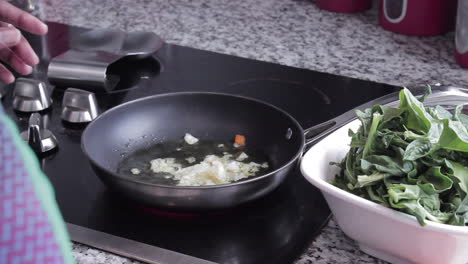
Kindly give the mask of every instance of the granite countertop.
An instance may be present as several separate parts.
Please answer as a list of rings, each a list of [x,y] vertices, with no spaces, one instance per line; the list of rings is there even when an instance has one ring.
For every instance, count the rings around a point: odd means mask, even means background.
[[[128,31],[142,30],[155,32],[170,43],[291,66],[398,85],[409,85],[440,82],[447,85],[468,86],[468,70],[461,69],[456,63],[453,56],[454,48],[453,33],[435,37],[408,37],[385,31],[378,26],[376,4],[372,10],[358,14],[337,14],[317,9],[313,1],[303,0],[267,0],[261,1],[245,0],[68,0],[42,0],[42,9],[41,14],[44,19],[78,26],[102,28],[107,27],[119,28]],[[311,244],[304,254],[297,259],[296,264],[315,263],[384,263],[361,252],[355,243],[344,235],[332,219],[326,228]],[[74,254],[78,263],[136,263],[136,262],[78,244],[74,244]]]

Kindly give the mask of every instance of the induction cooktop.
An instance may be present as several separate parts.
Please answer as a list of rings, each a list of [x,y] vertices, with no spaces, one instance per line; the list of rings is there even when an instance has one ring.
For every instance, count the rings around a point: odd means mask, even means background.
[[[61,104],[65,87],[48,85],[53,101],[52,107],[40,112],[48,128],[58,139],[58,150],[40,158],[43,170],[54,186],[57,200],[73,241],[139,260],[154,263],[291,263],[307,248],[329,219],[330,212],[320,192],[303,178],[297,169],[287,177],[286,181],[274,191],[261,199],[234,208],[204,213],[167,211],[163,208],[151,208],[128,201],[107,189],[92,170],[80,147],[80,137],[85,125],[72,125],[61,120]],[[367,101],[395,91],[397,87],[324,73],[220,54],[166,43],[154,55],[138,61],[123,61],[118,63],[114,70],[122,76],[120,84],[111,93],[94,89],[100,112],[125,102],[150,95],[183,91],[209,91],[248,96],[271,103],[290,113],[306,128],[330,119]],[[29,77],[47,82],[47,66],[50,60],[79,42],[81,34],[88,30],[55,23],[49,23],[49,35],[45,37],[28,36],[33,46],[42,58],[42,62]],[[7,89],[2,101],[6,112],[22,130],[26,130],[29,115],[12,109],[12,87]]]

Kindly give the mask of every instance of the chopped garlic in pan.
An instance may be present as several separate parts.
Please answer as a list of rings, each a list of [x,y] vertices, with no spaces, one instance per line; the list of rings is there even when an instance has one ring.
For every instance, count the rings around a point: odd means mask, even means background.
[[[181,164],[175,162],[175,158],[160,158],[149,161],[151,166],[150,169],[154,172],[161,172],[173,174],[175,173],[182,168]]]
[[[188,163],[194,163],[196,160],[196,158],[194,157],[189,157],[185,159]]]
[[[199,139],[195,137],[188,133],[186,133],[184,137],[185,142],[190,145],[196,144],[199,140]]]
[[[246,153],[242,152],[236,159],[238,161],[242,161],[248,158],[248,155]]]
[[[131,171],[132,174],[137,175],[141,173],[141,171],[137,168],[132,168]]]
[[[181,164],[175,163],[174,158],[156,159],[151,161],[151,170],[155,173],[168,173],[172,175],[174,179],[179,181],[178,186],[196,186],[222,184],[229,183],[255,175],[261,168],[269,168],[267,163],[260,164],[253,162],[244,162],[232,159],[234,155],[228,154],[221,157],[214,155],[208,155],[199,163],[183,168]],[[237,159],[241,158],[244,160],[249,157],[245,153],[241,153]]]

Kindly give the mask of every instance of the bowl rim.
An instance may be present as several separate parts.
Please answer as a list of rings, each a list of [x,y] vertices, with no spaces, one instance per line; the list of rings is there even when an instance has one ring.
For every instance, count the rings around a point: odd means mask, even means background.
[[[351,204],[365,210],[369,210],[381,215],[386,216],[401,223],[418,228],[424,228],[432,231],[456,234],[457,235],[468,235],[468,226],[458,226],[439,223],[426,219],[425,218],[426,226],[421,226],[417,220],[416,217],[381,205],[343,190],[337,187],[323,179],[317,176],[316,170],[312,169],[317,166],[311,166],[313,163],[313,157],[317,155],[323,155],[323,153],[318,153],[317,151],[318,147],[327,144],[333,144],[333,142],[328,142],[327,139],[338,132],[348,128],[356,124],[360,120],[355,120],[341,127],[323,139],[313,146],[306,152],[301,160],[300,169],[304,177],[312,184],[324,193],[331,195],[341,200],[345,203]]]

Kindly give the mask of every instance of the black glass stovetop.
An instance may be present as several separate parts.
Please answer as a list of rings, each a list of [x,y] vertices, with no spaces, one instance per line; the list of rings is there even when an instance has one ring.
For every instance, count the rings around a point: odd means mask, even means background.
[[[59,142],[59,149],[51,155],[41,159],[42,167],[54,186],[58,203],[65,220],[69,225],[72,240],[127,256],[156,263],[196,263],[166,257],[172,254],[168,251],[157,251],[161,248],[210,261],[222,263],[291,263],[307,248],[329,219],[330,212],[320,192],[303,178],[297,170],[276,190],[262,199],[234,208],[201,214],[189,212],[168,212],[161,208],[146,208],[128,201],[109,191],[94,174],[80,148],[80,138],[83,127],[64,124],[60,118],[63,87],[56,87],[53,92],[53,108],[40,113],[48,118],[48,127],[56,136]],[[271,103],[289,112],[306,128],[327,120],[367,101],[394,91],[396,87],[377,83],[214,53],[170,44],[166,44],[152,58],[144,61],[124,63],[119,70],[128,80],[111,94],[97,93],[101,112],[124,102],[149,95],[181,91],[214,91],[254,97]],[[50,23],[48,38],[28,37],[44,61],[32,77],[45,80],[47,60],[70,47],[84,29]],[[28,116],[13,111],[11,107],[11,88],[2,101],[6,111],[22,130],[26,128]],[[149,257],[145,251],[155,253]],[[142,244],[154,246],[149,248]]]

